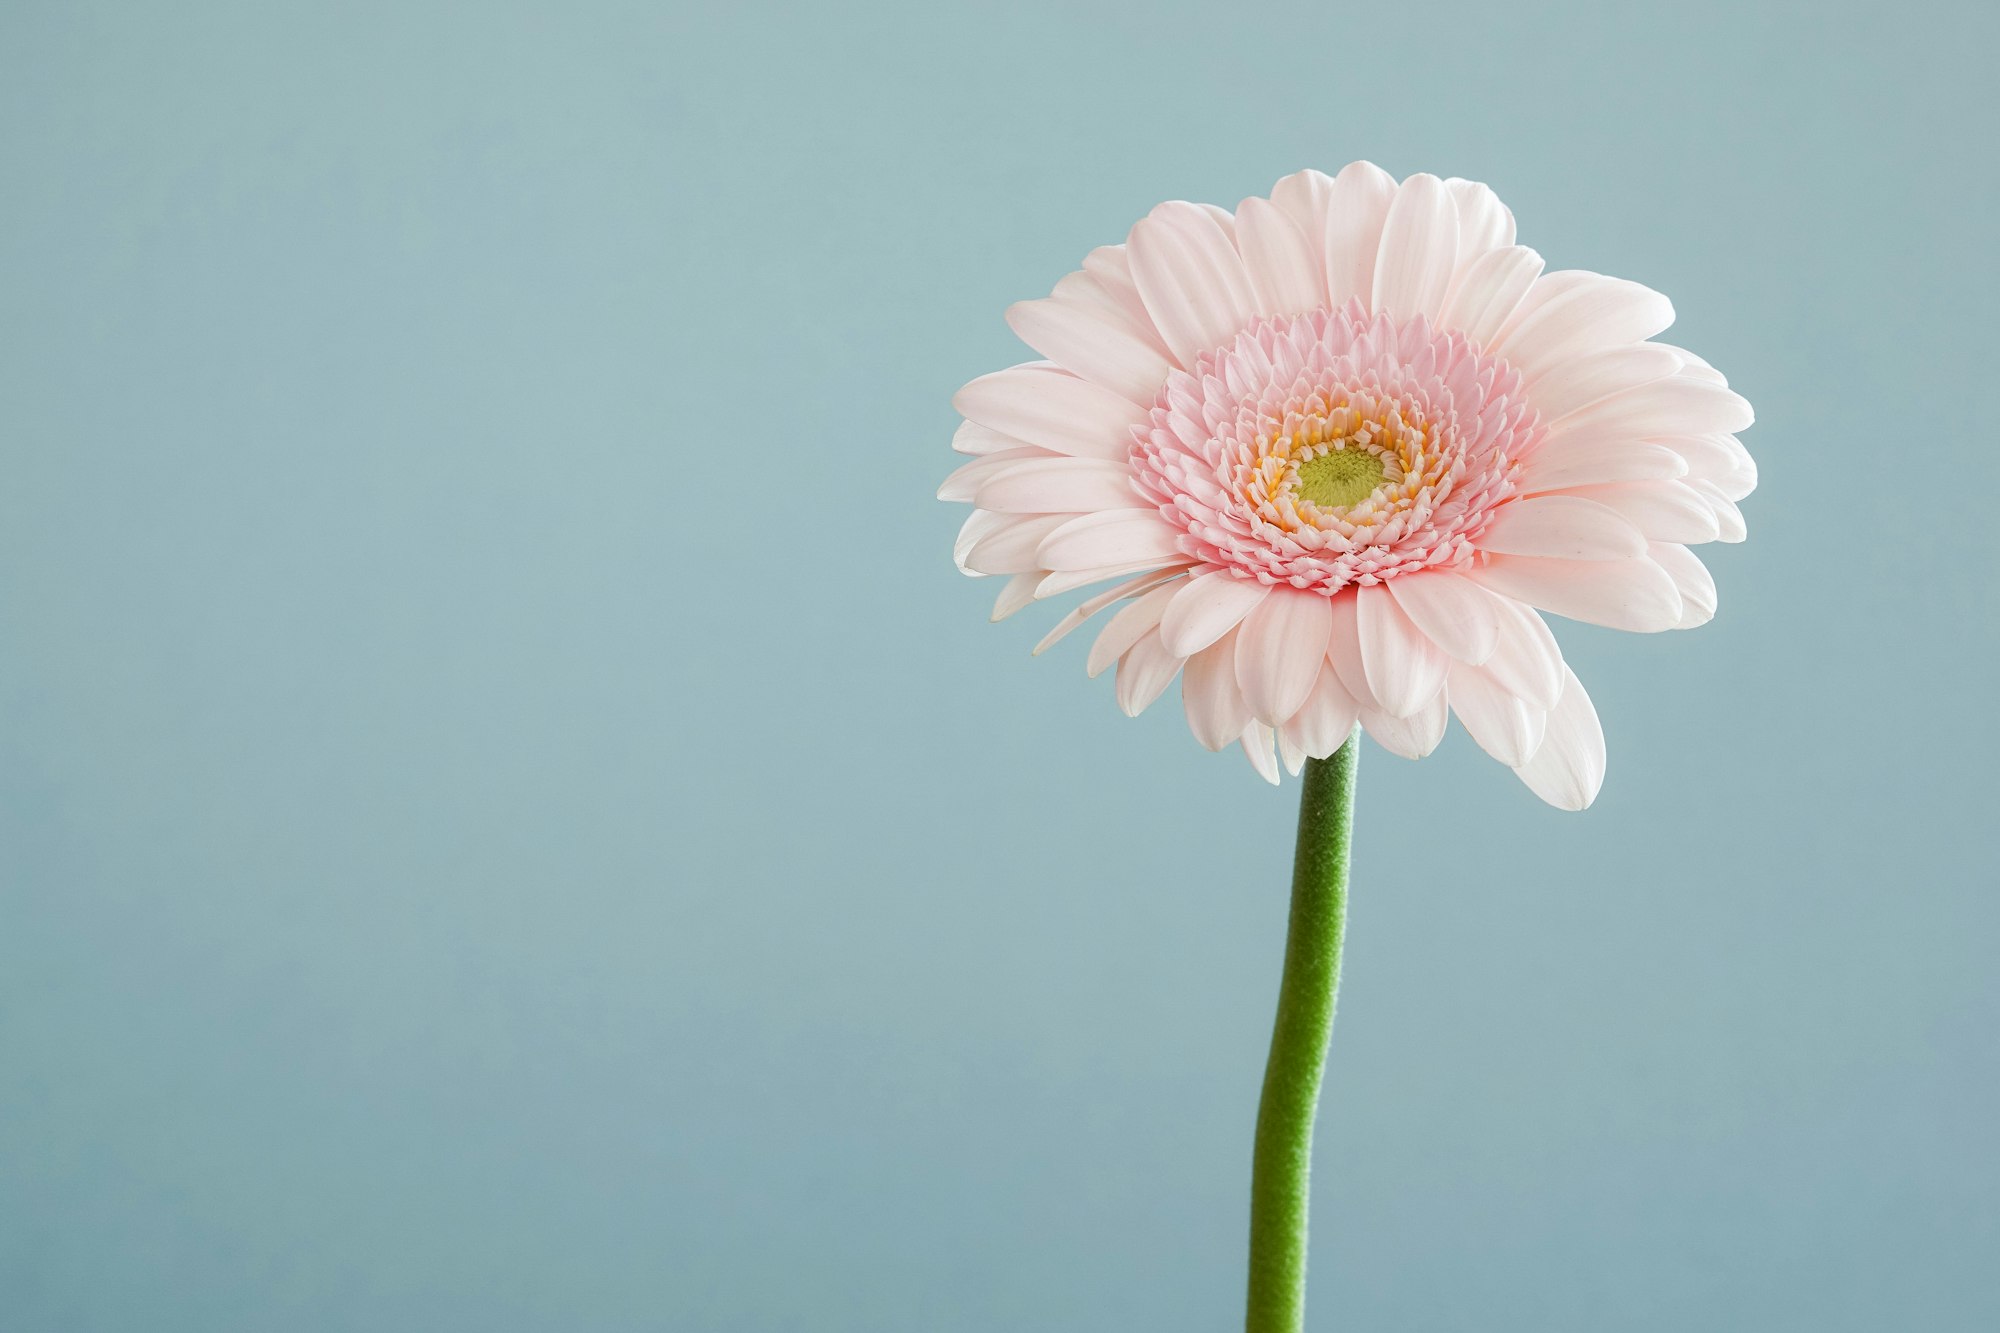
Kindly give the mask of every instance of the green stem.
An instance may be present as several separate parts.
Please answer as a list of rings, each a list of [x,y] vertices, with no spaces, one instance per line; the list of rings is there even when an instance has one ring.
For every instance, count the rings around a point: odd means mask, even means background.
[[[1300,1333],[1304,1326],[1310,1164],[1314,1121],[1334,1018],[1345,920],[1358,732],[1328,759],[1307,761],[1300,811],[1287,942],[1278,1005],[1257,1122],[1253,1159],[1247,1333]]]

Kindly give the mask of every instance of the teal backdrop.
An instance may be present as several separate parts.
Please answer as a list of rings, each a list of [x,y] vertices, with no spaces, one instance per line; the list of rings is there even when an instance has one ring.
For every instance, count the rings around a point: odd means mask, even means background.
[[[992,589],[950,566],[958,508],[935,503],[960,382],[1026,356],[1000,319],[1165,197],[1232,203],[1296,169],[1357,159],[1490,181],[1552,264],[1637,278],[1673,296],[1681,341],[1721,366],[1760,410],[1748,545],[1710,548],[1723,609],[1702,631],[1647,637],[1559,627],[1610,734],[1610,779],[1587,815],[1553,812],[1458,733],[1422,764],[1364,753],[1350,950],[1315,1176],[1313,1327],[1491,1333],[1969,1333],[2000,1328],[2000,993],[1994,829],[1996,137],[1998,9],[1972,4],[934,4],[10,3],[0,13],[0,1328],[17,1333],[1216,1331],[1238,1326],[1252,1118],[1280,956],[1295,795],[1194,744],[1172,702],[1134,722],[1083,671],[1082,639],[1030,659],[1053,611],[988,625]]]

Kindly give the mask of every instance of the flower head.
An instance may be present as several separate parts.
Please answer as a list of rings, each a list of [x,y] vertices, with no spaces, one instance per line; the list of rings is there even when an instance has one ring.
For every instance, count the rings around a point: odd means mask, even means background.
[[[1358,720],[1383,746],[1414,759],[1431,752],[1453,712],[1475,741],[1556,806],[1586,807],[1602,782],[1605,748],[1596,713],[1539,612],[1640,632],[1694,626],[1714,615],[1715,585],[1688,545],[1744,536],[1736,503],[1755,486],[1755,466],[1733,434],[1751,424],[1750,406],[1696,355],[1652,340],[1674,317],[1666,298],[1637,284],[1582,271],[1544,272],[1540,255],[1514,243],[1514,219],[1485,185],[1418,174],[1400,182],[1362,162],[1333,177],[1302,171],[1231,212],[1183,202],[1160,204],[1119,245],[1097,249],[1046,298],[1012,306],[1007,319],[1046,358],[977,378],[959,392],[957,450],[974,455],[939,493],[975,505],[956,546],[966,573],[1007,576],[995,619],[1044,598],[1119,579],[1066,616],[1041,647],[1116,605],[1088,656],[1092,676],[1115,664],[1119,705],[1136,715],[1179,677],[1191,730],[1211,750],[1238,742],[1267,779],[1339,747]]]

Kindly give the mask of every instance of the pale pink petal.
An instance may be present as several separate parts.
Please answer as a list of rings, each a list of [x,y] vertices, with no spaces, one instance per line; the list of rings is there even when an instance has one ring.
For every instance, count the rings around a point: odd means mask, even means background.
[[[1448,691],[1443,682],[1423,705],[1406,718],[1363,709],[1359,720],[1371,736],[1390,752],[1409,759],[1420,759],[1431,753],[1442,740],[1448,718]]]
[[[1056,282],[1049,299],[1094,318],[1129,338],[1136,340],[1171,365],[1171,357],[1133,287],[1122,246],[1104,247],[1104,253],[1116,255],[1116,272],[1108,272],[1101,263],[1094,267],[1088,258],[1085,270],[1068,273]]]
[[[1739,442],[1731,435],[1667,438],[1655,442],[1681,455],[1688,463],[1688,479],[1710,482],[1730,501],[1739,501],[1755,490],[1758,478],[1755,462]]]
[[[1162,619],[1161,630],[1164,644],[1178,656],[1190,657],[1210,646],[1236,627],[1271,591],[1270,586],[1237,577],[1229,571],[1218,570],[1198,575],[1179,588]]]
[[[1704,476],[1688,478],[1691,484],[1700,483],[1696,489],[1708,488],[1734,506],[1756,489],[1757,481],[1755,470],[1750,470],[1723,477]],[[1728,526],[1735,526],[1740,534],[1734,539],[1741,540],[1740,510],[1736,517],[1738,521],[1732,524],[1718,507],[1718,520]]]
[[[1315,309],[1325,301],[1320,250],[1279,208],[1264,199],[1252,197],[1240,203],[1237,215],[1239,244],[1259,309],[1265,314],[1300,314]]]
[[[1253,715],[1273,727],[1284,723],[1304,704],[1324,666],[1332,616],[1328,597],[1315,593],[1277,587],[1245,616],[1238,633],[1237,670],[1239,684]]]
[[[1747,401],[1724,386],[1682,376],[1672,376],[1629,388],[1551,422],[1550,438],[1585,429],[1603,436],[1646,437],[1732,433],[1749,427],[1755,415]],[[1535,391],[1539,406],[1540,380]]]
[[[1128,244],[1134,280],[1156,327],[1183,366],[1190,366],[1201,353],[1215,348],[1257,317],[1258,311],[1248,275],[1233,243],[1214,218],[1194,204],[1172,202],[1160,205],[1134,227]]]
[[[1739,543],[1747,539],[1747,524],[1738,506],[1723,497],[1718,497],[1720,501],[1715,507],[1721,530],[1717,540],[1727,544]],[[1708,483],[1701,483],[1696,489],[1703,489]]]
[[[1237,683],[1235,667],[1236,631],[1231,630],[1210,646],[1188,658],[1183,668],[1183,699],[1189,725],[1198,742],[1211,751],[1218,751],[1239,738],[1252,717]]]
[[[1481,549],[1494,553],[1579,560],[1608,560],[1643,556],[1646,542],[1639,529],[1619,510],[1572,493],[1522,497],[1502,506],[1474,542]]]
[[[1741,443],[1731,435],[1718,434],[1705,436],[1668,438],[1658,441],[1680,452],[1690,460],[1693,475],[1710,478],[1742,471],[1755,472],[1755,461]]]
[[[981,541],[1018,521],[1014,516],[1000,515],[975,510],[963,523],[955,539],[953,554],[954,562],[962,573],[977,576],[983,572],[971,568],[967,563],[970,553]]]
[[[1593,285],[1602,276],[1585,270],[1555,270],[1545,272],[1537,279],[1507,322],[1497,332],[1492,342],[1492,350],[1498,350],[1522,322],[1560,298]]]
[[[1272,785],[1278,785],[1280,781],[1278,766],[1273,751],[1274,732],[1272,728],[1253,719],[1245,728],[1239,739],[1242,749],[1257,773]]]
[[[961,388],[952,404],[966,418],[1022,441],[1065,454],[1118,461],[1127,458],[1132,444],[1132,428],[1146,419],[1146,410],[1118,393],[1051,366],[1027,364],[981,376]]]
[[[1045,450],[1028,447],[1019,447],[976,456],[953,471],[939,489],[936,498],[950,502],[973,502],[980,484],[1013,463],[1029,459],[1065,457]]]
[[[1612,396],[1675,375],[1681,367],[1680,359],[1668,348],[1652,343],[1632,343],[1582,355],[1554,366],[1537,381],[1532,396],[1533,405],[1546,422],[1559,422],[1567,415]]]
[[[1674,581],[1683,599],[1683,615],[1676,628],[1693,628],[1706,623],[1714,617],[1718,602],[1716,586],[1712,576],[1700,559],[1685,546],[1668,543],[1652,543],[1649,556],[1665,570]]]
[[[1129,252],[1124,244],[1097,247],[1085,256],[1082,275],[1091,280],[1097,291],[1120,315],[1128,330],[1163,354],[1171,357],[1171,352],[1146,307],[1132,275]]]
[[[1567,672],[1561,699],[1549,715],[1543,742],[1529,762],[1516,770],[1525,782],[1543,800],[1566,811],[1588,808],[1601,788],[1606,768],[1606,750],[1600,723],[1591,701],[1574,674]]]
[[[1458,217],[1461,263],[1495,249],[1514,245],[1516,233],[1514,217],[1491,188],[1482,183],[1454,177],[1446,180],[1445,184],[1451,194]]]
[[[1536,715],[1542,710],[1532,709],[1525,701],[1498,685],[1483,669],[1454,662],[1448,678],[1449,705],[1473,740],[1486,752],[1509,767],[1518,767],[1528,761],[1538,742]]]
[[[1566,441],[1545,444],[1528,458],[1518,478],[1522,490],[1530,494],[1566,490],[1579,486],[1628,481],[1669,480],[1686,475],[1689,467],[1685,458],[1664,445],[1626,441],[1605,442],[1575,436]]]
[[[1686,544],[1696,544],[1716,540],[1720,529],[1714,507],[1709,500],[1688,484],[1676,481],[1650,481],[1578,488],[1568,493],[1616,510],[1649,540]]]
[[[1681,374],[1713,383],[1727,385],[1727,378],[1701,357],[1686,349],[1665,344],[1655,344],[1675,354],[1682,362]]]
[[[1047,574],[1037,588],[1037,599],[1047,599],[1110,579],[1134,575],[1153,577],[1184,572],[1188,562],[1177,556],[1174,562],[1163,563],[1156,558],[1072,571],[1054,571]]]
[[[1727,493],[1713,483],[1700,479],[1690,479],[1687,484],[1710,505],[1717,521],[1719,529],[1716,540],[1726,543],[1739,543],[1746,539],[1747,528],[1740,510]]]
[[[1351,735],[1359,717],[1359,706],[1341,683],[1335,670],[1322,670],[1306,701],[1281,730],[1302,753],[1311,758],[1326,758],[1336,751]]]
[[[1357,627],[1363,667],[1370,690],[1384,712],[1397,717],[1407,716],[1424,706],[1441,685],[1449,662],[1444,652],[1415,626],[1386,587],[1379,585],[1357,589]]]
[[[951,447],[959,453],[978,456],[988,456],[995,453],[1033,448],[1025,441],[1008,436],[972,421],[964,421],[956,428]]]
[[[1287,727],[1281,727],[1275,730],[1279,756],[1287,772],[1296,777],[1300,774],[1308,755],[1299,746]]]
[[[1156,560],[1163,562],[1181,559],[1177,543],[1181,534],[1151,510],[1116,510],[1080,515],[1050,530],[1035,552],[1042,567],[1054,571],[1077,571]]]
[[[1330,598],[1332,618],[1327,655],[1344,689],[1361,707],[1376,708],[1380,706],[1368,684],[1360,643],[1358,623],[1358,588]]]
[[[1446,654],[1464,663],[1482,663],[1492,655],[1498,641],[1499,617],[1495,606],[1496,596],[1477,584],[1445,569],[1403,575],[1385,584],[1414,625]]]
[[[1552,281],[1560,275],[1545,275],[1527,294],[1511,325],[1496,341],[1493,350],[1520,370],[1531,386],[1555,366],[1606,346],[1643,341],[1669,326],[1674,318],[1671,303],[1663,295],[1636,283],[1585,272],[1558,284]],[[1537,300],[1543,290],[1552,293],[1547,300]]]
[[[1435,321],[1457,266],[1459,218],[1450,189],[1435,176],[1419,173],[1403,181],[1388,211],[1381,236],[1373,280],[1371,309],[1402,319],[1422,315]]]
[[[1155,505],[1135,489],[1130,467],[1127,463],[1059,456],[1019,460],[988,475],[977,487],[975,502],[979,508],[999,512],[1024,513],[1087,513],[1100,510],[1151,509]]]
[[[1314,254],[1314,270],[1318,280],[1317,304],[1326,302],[1324,241],[1327,233],[1329,211],[1334,195],[1334,179],[1321,172],[1309,169],[1290,175],[1277,182],[1270,195],[1271,202],[1288,217],[1308,241]]]
[[[1369,162],[1353,162],[1333,178],[1323,240],[1329,304],[1338,309],[1356,296],[1367,302],[1373,293],[1375,265],[1385,221],[1397,188],[1394,178]]]
[[[1164,354],[1117,323],[1084,306],[1054,297],[1017,303],[1006,311],[1007,322],[1022,341],[1066,370],[1113,391],[1140,406],[1151,406],[1172,367]]]
[[[1184,568],[1169,568],[1164,570],[1151,569],[1088,599],[1068,613],[1033,649],[1033,655],[1039,655],[1060,641],[1090,618],[1120,600],[1147,592],[1163,584],[1170,584],[1184,575]],[[1045,584],[1037,589],[1037,598],[1051,595]]]
[[[1439,326],[1459,331],[1476,345],[1484,346],[1493,340],[1542,273],[1544,261],[1534,250],[1517,245],[1484,253],[1462,267],[1438,317]]]
[[[1529,606],[1510,598],[1497,599],[1500,631],[1494,654],[1483,664],[1483,670],[1500,687],[1524,699],[1534,710],[1543,711],[1553,707],[1560,695],[1565,665],[1558,643],[1542,617]]]
[[[1074,520],[1075,516],[1059,514],[1028,516],[995,516],[1004,520],[971,547],[964,562],[968,568],[987,574],[1015,574],[1048,568],[1047,563],[1038,558],[1038,547],[1048,535]]]
[[[1672,579],[1648,558],[1589,561],[1493,555],[1485,564],[1471,568],[1467,574],[1492,590],[1568,619],[1636,632],[1659,632],[1673,627],[1682,616],[1681,599]]]
[[[1010,576],[997,598],[989,620],[995,623],[1005,620],[1034,601],[1034,591],[1044,572],[1037,570],[1032,570]]]
[[[1529,704],[1529,741],[1526,749],[1530,757],[1539,748],[1546,734],[1549,714],[1548,710]],[[1560,683],[1555,695],[1560,698],[1561,688]]]
[[[1145,634],[1157,628],[1161,615],[1177,589],[1176,583],[1168,582],[1147,591],[1119,610],[1105,625],[1094,642],[1088,655],[1086,668],[1088,677],[1094,678],[1125,655]]]
[[[1115,679],[1115,694],[1120,709],[1128,716],[1136,717],[1163,694],[1181,668],[1183,659],[1166,651],[1156,630],[1144,634],[1120,660]]]

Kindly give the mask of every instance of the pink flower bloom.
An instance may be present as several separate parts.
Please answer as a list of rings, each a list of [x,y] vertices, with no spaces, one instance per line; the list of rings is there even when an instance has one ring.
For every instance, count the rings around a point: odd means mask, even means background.
[[[957,450],[976,456],[947,479],[939,498],[973,503],[955,552],[966,573],[1007,576],[995,620],[1042,598],[1121,579],[1066,616],[1037,651],[1117,603],[1088,656],[1093,677],[1115,664],[1118,704],[1136,716],[1179,676],[1191,731],[1210,750],[1238,742],[1267,779],[1338,748],[1357,721],[1387,749],[1415,759],[1431,752],[1453,712],[1475,741],[1553,805],[1580,810],[1600,788],[1606,752],[1596,713],[1539,612],[1644,633],[1704,624],[1716,610],[1715,584],[1688,545],[1744,537],[1737,503],[1755,487],[1755,464],[1733,435],[1752,423],[1751,407],[1699,356],[1652,340],[1674,317],[1666,297],[1633,283],[1578,270],[1544,273],[1540,255],[1514,243],[1514,218],[1485,185],[1418,174],[1400,183],[1366,162],[1331,177],[1302,171],[1236,209],[1166,202],[1133,227],[1125,245],[1097,249],[1045,299],[1015,304],[1007,320],[1024,341],[1049,358],[979,377],[959,391]]]

